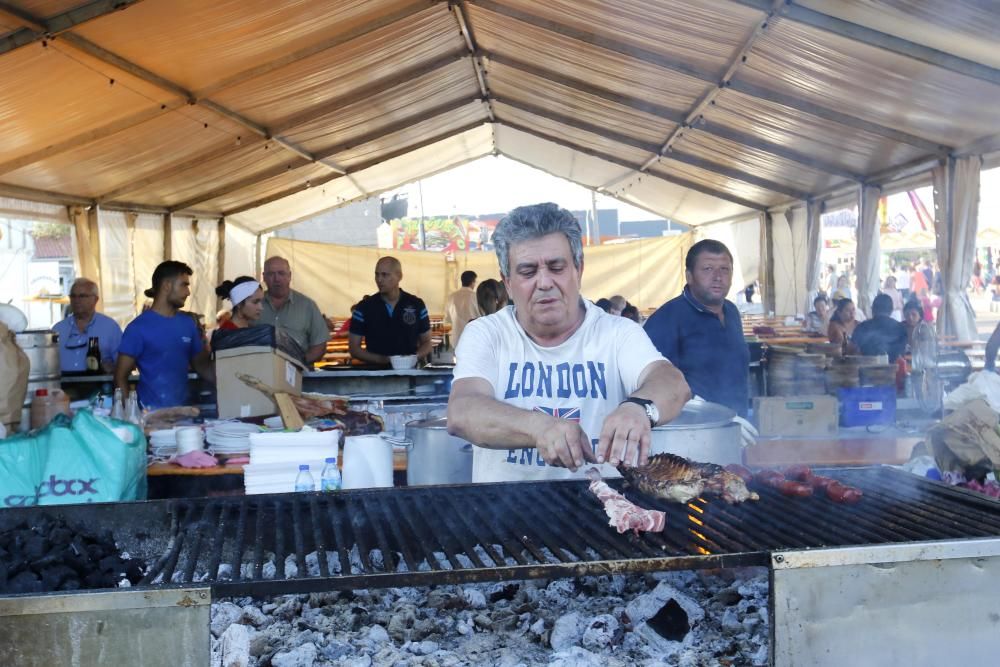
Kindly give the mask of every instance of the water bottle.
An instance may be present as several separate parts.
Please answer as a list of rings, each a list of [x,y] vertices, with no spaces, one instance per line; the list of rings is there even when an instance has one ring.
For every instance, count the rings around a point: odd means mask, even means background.
[[[310,468],[308,464],[299,464],[299,472],[295,481],[295,492],[310,492],[315,491],[315,482],[313,477],[310,472]]]
[[[339,491],[342,487],[341,474],[337,466],[337,461],[336,457],[330,457],[325,459],[325,465],[321,473],[321,491],[326,492]]]
[[[114,419],[121,420],[125,420],[125,410],[123,400],[123,396],[121,388],[115,388],[114,393],[114,398],[112,407],[111,416]]]

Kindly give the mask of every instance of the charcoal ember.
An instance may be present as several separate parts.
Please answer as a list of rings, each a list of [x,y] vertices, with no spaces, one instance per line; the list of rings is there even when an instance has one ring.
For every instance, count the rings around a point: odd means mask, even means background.
[[[517,595],[520,590],[520,586],[515,583],[500,583],[492,587],[488,595],[488,599],[490,603],[495,603],[501,600],[513,600]]]

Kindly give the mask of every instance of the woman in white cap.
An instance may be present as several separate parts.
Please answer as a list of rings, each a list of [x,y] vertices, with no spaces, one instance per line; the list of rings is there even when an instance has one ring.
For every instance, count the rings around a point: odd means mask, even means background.
[[[219,325],[218,329],[227,330],[245,328],[253,326],[262,314],[264,294],[260,285],[254,278],[247,276],[241,276],[233,280],[226,280],[214,290],[218,297],[228,299],[232,304],[232,312],[230,317]]]

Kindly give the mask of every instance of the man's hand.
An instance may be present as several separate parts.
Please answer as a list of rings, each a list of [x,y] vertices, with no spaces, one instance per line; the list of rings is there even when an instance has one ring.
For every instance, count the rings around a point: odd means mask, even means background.
[[[623,403],[607,416],[604,421],[596,454],[598,463],[607,462],[614,466],[623,463],[628,466],[638,466],[647,464],[651,443],[651,428],[649,419],[642,407],[634,403]]]
[[[536,448],[539,454],[547,464],[567,468],[575,472],[581,466],[586,462],[592,463],[596,462],[589,438],[577,422],[546,416],[546,423],[536,437]]]

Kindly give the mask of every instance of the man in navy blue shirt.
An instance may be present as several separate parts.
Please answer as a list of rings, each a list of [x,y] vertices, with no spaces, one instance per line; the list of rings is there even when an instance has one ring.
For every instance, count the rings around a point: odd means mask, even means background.
[[[736,411],[739,416],[746,417],[748,410],[749,351],[744,338],[740,313],[734,304],[726,299],[732,284],[733,258],[727,247],[716,240],[703,240],[691,247],[686,257],[686,282],[682,294],[663,305],[646,321],[644,328],[658,350],[683,372],[693,394],[706,400],[724,405]]]
[[[399,285],[402,279],[401,263],[395,257],[383,257],[376,262],[375,277],[378,293],[364,297],[353,309],[349,333],[349,351],[352,357],[371,364],[388,364],[390,355],[416,355],[421,358],[429,355],[432,348],[429,314],[423,301],[418,297],[402,290]],[[361,347],[361,340],[365,339],[365,348]]]

